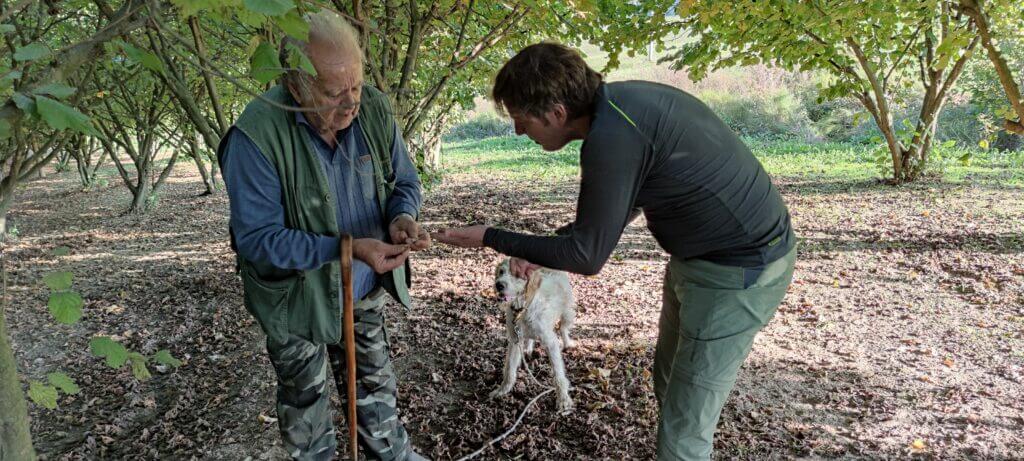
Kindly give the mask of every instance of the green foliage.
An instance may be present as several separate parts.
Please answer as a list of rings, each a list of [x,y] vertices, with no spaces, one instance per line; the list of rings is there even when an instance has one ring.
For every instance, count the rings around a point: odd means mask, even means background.
[[[135,351],[130,351],[117,341],[105,336],[96,336],[90,342],[90,349],[93,355],[104,358],[107,366],[118,369],[128,363],[135,378],[141,380],[146,380],[152,377],[147,364],[151,360],[159,364],[175,367],[181,366],[182,362],[174,357],[166,350],[160,350],[150,359]]]
[[[501,136],[475,140],[468,140],[450,143],[446,147],[446,155],[445,168],[448,173],[466,173],[484,176],[497,176],[513,178],[527,178],[538,181],[569,180],[578,177],[579,153],[580,142],[573,142],[558,152],[545,152],[535,143],[524,136]]]
[[[69,129],[99,137],[99,134],[92,125],[89,118],[76,109],[44,96],[35,96],[36,109],[40,117],[55,130],[62,130]]]
[[[967,57],[976,32],[971,22],[962,16],[949,14],[950,5],[942,0],[917,1],[859,0],[841,0],[824,5],[812,2],[764,2],[753,0],[734,2],[718,2],[710,0],[693,0],[679,4],[680,25],[697,39],[682,46],[668,58],[678,68],[686,68],[693,78],[700,79],[713,70],[768,62],[792,71],[815,71],[827,73],[830,78],[821,88],[819,96],[825,100],[854,95],[882,124],[878,129],[888,137],[899,127],[890,126],[891,108],[900,93],[924,84],[944,85],[958,78],[950,69],[952,63]],[[907,147],[926,143],[906,142],[917,138],[900,136],[901,142],[883,144],[893,150],[898,180],[912,179],[920,170],[913,160],[922,154]],[[932,116],[945,100],[937,104],[927,104],[927,116]],[[902,169],[904,156],[911,160],[909,170]],[[923,67],[942,72],[931,74],[920,71]],[[921,131],[917,136],[932,136],[931,132]],[[925,92],[926,99],[936,94]]]
[[[988,144],[988,139],[995,133],[988,128],[983,120],[984,114],[979,106],[967,101],[953,102],[947,105],[940,116],[936,130],[936,140],[941,141],[953,140],[960,146],[978,146],[982,143]]]
[[[57,291],[69,290],[71,288],[73,280],[73,275],[71,272],[63,271],[52,272],[43,277],[43,281],[50,290]]]
[[[50,83],[33,89],[33,94],[40,95],[48,95],[58,99],[64,99],[69,97],[75,93],[76,89],[73,87],[59,83]]]
[[[768,139],[798,139],[808,141],[820,138],[800,101],[788,89],[742,95],[731,92],[704,92],[698,95],[721,119],[740,135]]]
[[[498,136],[506,136],[512,133],[512,127],[509,120],[491,112],[488,112],[471,118],[450,128],[444,136],[445,141],[454,141],[468,139],[481,139]]]
[[[159,351],[153,356],[153,360],[157,363],[173,367],[178,367],[182,365],[181,361],[171,355],[169,351],[165,349]]]
[[[271,16],[280,16],[295,8],[295,3],[291,0],[244,0],[244,6],[251,11],[261,14]]]
[[[124,365],[129,358],[127,349],[117,341],[105,336],[95,336],[89,343],[91,353],[97,357],[104,358],[107,366],[117,369]]]
[[[208,0],[171,0],[171,3],[177,7],[182,17],[192,16],[211,7],[211,2]]]
[[[596,10],[593,15],[586,16],[585,20],[591,22],[592,26],[584,31],[585,39],[600,44],[601,48],[609,53],[603,71],[609,71],[619,66],[622,53],[631,55],[637,50],[642,50],[653,42],[658,52],[664,51],[666,47],[666,37],[679,31],[679,24],[676,17],[671,12],[685,6],[688,2],[681,3],[677,0],[643,0],[627,1],[602,0],[597,2]]]
[[[295,69],[300,69],[313,76],[317,75],[316,70],[312,63],[303,51],[292,43],[288,43],[289,57],[289,67]]]
[[[579,146],[576,142],[557,152],[546,152],[524,136],[504,136],[475,140],[466,140],[448,143],[445,147],[447,155],[445,166],[447,173],[489,177],[526,178],[542,183],[552,181],[577,181],[579,173]],[[811,180],[840,184],[855,183],[873,184],[889,175],[877,170],[874,156],[878,149],[876,145],[824,142],[811,143],[793,140],[772,140],[745,138],[745,142],[775,180],[799,182]],[[997,184],[1001,186],[1024,187],[1024,151],[1012,152],[966,146],[951,146],[947,148],[941,145],[936,148],[947,161],[944,165],[930,167],[930,176],[948,182],[969,182],[973,184]],[[959,160],[969,153],[966,161]],[[891,168],[891,161],[885,165]]]
[[[45,44],[36,42],[20,47],[16,48],[12,57],[16,61],[38,61],[50,56],[51,52],[50,48]]]
[[[28,394],[31,400],[37,404],[49,409],[55,409],[57,406],[57,400],[58,394],[57,390],[54,386],[48,385],[38,381],[31,380]]]
[[[0,76],[0,89],[4,88],[9,87],[16,81],[22,77],[23,73],[17,70],[11,70]]]
[[[942,177],[952,168],[956,166],[961,166],[966,167],[970,166],[974,157],[977,152],[977,148],[968,148],[958,147],[956,140],[948,140],[934,146],[932,153],[928,158],[925,173],[935,176]]]
[[[308,40],[309,26],[298,12],[299,11],[293,9],[285,14],[274,19],[274,23],[284,32],[289,35],[304,41]],[[311,73],[315,75],[316,72]]]
[[[55,409],[58,405],[59,392],[71,395],[80,393],[80,388],[71,378],[64,373],[60,372],[52,372],[47,375],[48,384],[34,380],[30,380],[28,396],[35,403],[48,409]]]
[[[146,365],[146,357],[136,352],[129,352],[128,357],[130,362],[133,375],[139,380],[146,380],[151,378],[151,374]]]
[[[55,271],[44,276],[42,280],[50,291],[48,303],[48,310],[58,322],[65,324],[74,324],[81,318],[84,303],[80,295],[72,290],[73,274],[68,271]],[[59,247],[53,250],[54,255],[59,257],[67,254],[70,250],[66,247]]]
[[[58,389],[67,394],[72,394],[70,395],[78,394],[80,390],[79,386],[67,375],[61,372],[48,373],[47,377],[49,382]]]
[[[60,291],[52,293],[49,298],[48,305],[49,310],[56,320],[65,324],[72,324],[78,321],[82,315],[82,311],[83,301],[79,294],[71,291]]]
[[[141,65],[145,68],[159,75],[165,73],[164,65],[160,58],[153,53],[148,51],[142,50],[132,45],[122,41],[116,42],[125,53],[131,60]]]
[[[284,72],[277,53],[274,48],[270,43],[264,41],[259,44],[252,56],[250,62],[250,76],[262,85],[264,85],[276,78]]]
[[[26,114],[29,115],[37,115],[36,103],[34,99],[29,97],[22,93],[13,93],[12,99],[16,106]]]
[[[1006,96],[998,75],[986,53],[979,52],[971,59],[966,67],[958,89],[968,95],[971,103],[976,108],[978,116],[984,114],[992,121],[991,126],[993,133],[1002,129],[1002,120],[1017,118]],[[992,26],[997,28],[994,32],[998,33],[998,40],[995,45],[1010,69],[1017,69],[1016,80],[1020,85],[1024,85],[1024,46],[1024,12],[1017,12],[1017,23],[1013,22],[1014,14],[1001,14],[992,18],[995,22]],[[1016,31],[1016,33],[1006,33],[1006,31]],[[1018,5],[1018,9],[1024,8]],[[978,120],[982,124],[986,123]]]

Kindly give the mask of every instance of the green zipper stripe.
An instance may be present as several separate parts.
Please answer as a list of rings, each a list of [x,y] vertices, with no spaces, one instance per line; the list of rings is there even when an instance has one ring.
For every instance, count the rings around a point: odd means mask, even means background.
[[[621,109],[612,101],[609,99],[608,101],[611,106],[619,113],[635,128],[637,128],[637,126],[635,122]]]

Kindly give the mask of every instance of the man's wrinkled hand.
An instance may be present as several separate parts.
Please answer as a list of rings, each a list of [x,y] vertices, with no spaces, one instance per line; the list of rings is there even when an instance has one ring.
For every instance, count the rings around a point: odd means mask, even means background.
[[[528,279],[531,274],[536,270],[541,268],[542,266],[535,264],[523,259],[513,257],[510,260],[510,269],[514,276],[523,279]]]
[[[429,233],[420,227],[420,226],[410,215],[402,214],[391,222],[389,228],[389,232],[392,242],[399,245],[406,244],[413,251],[418,251],[427,249],[430,245],[431,241]]]
[[[483,238],[488,226],[484,225],[478,225],[460,228],[446,228],[432,234],[433,238],[438,241],[451,245],[467,248],[475,248],[483,246]]]
[[[382,241],[370,238],[361,238],[353,240],[353,256],[362,261],[372,268],[377,274],[383,274],[391,271],[401,266],[405,262],[409,255],[410,249],[409,245],[404,244],[398,245],[392,245]]]

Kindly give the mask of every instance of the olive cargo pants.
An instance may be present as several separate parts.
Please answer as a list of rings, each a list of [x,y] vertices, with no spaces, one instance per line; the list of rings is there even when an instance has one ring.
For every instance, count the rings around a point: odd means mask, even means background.
[[[750,351],[755,336],[774,316],[791,282],[796,255],[795,247],[784,257],[758,269],[726,266],[695,259],[682,261],[672,258],[668,266],[663,287],[663,306],[660,319],[654,367],[654,387],[660,410],[657,450],[659,460],[706,460],[710,458],[713,437],[722,408],[736,380],[738,371]]]

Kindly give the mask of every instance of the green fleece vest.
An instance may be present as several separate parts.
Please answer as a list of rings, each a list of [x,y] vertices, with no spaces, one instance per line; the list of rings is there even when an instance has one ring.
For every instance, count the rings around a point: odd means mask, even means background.
[[[294,113],[274,105],[297,106],[285,87],[278,85],[249,103],[234,125],[248,136],[275,168],[280,179],[286,227],[331,236],[341,236],[337,223],[337,213],[346,212],[337,208],[312,140],[308,131],[296,123]],[[239,269],[243,284],[245,307],[254,315],[269,338],[282,342],[289,333],[320,343],[336,343],[341,339],[340,263],[336,261],[309,271],[282,270],[265,263],[247,260],[239,255]],[[386,216],[386,204],[395,187],[391,150],[394,134],[394,118],[388,98],[377,89],[367,85],[363,87],[358,120],[372,159],[381,217]],[[383,276],[384,288],[397,300],[407,307],[412,305],[407,289],[411,282],[408,264]],[[223,152],[223,142],[218,150]]]

